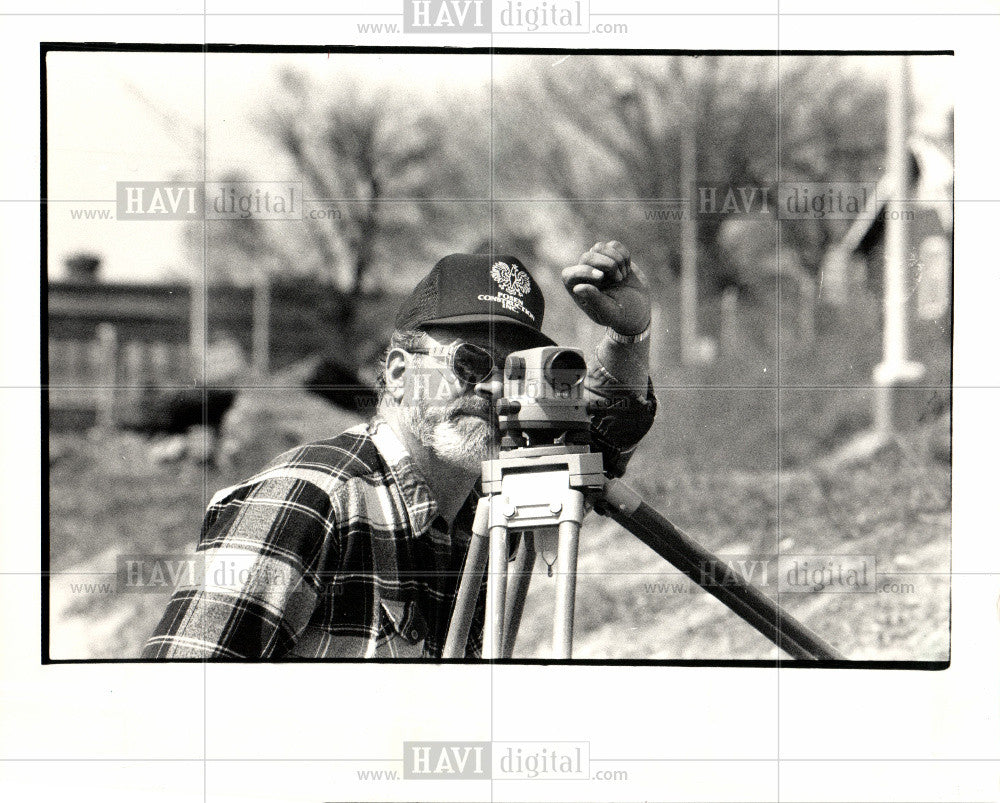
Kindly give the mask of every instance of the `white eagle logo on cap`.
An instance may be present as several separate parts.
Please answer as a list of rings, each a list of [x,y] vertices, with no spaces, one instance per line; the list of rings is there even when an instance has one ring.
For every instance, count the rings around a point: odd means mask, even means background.
[[[491,276],[497,283],[502,291],[520,297],[531,292],[531,281],[528,274],[514,265],[510,265],[499,260],[491,267]]]

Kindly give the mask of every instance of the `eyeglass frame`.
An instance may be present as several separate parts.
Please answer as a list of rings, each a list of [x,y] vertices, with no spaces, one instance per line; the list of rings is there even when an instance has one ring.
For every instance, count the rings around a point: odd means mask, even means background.
[[[506,360],[500,360],[498,354],[487,348],[467,341],[457,340],[449,344],[436,344],[432,346],[409,346],[402,349],[408,353],[428,355],[446,359],[449,369],[458,380],[468,387],[473,387],[477,384],[487,381],[498,368],[502,371]],[[490,371],[482,378],[474,381],[464,378],[455,369],[455,359],[458,352],[463,346],[473,349],[489,356],[491,363]]]

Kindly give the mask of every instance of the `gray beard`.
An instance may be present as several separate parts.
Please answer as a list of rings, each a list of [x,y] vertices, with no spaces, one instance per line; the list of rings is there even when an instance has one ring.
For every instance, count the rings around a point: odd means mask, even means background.
[[[455,415],[463,408],[462,404],[434,407],[422,401],[419,405],[403,405],[399,411],[399,418],[421,444],[439,461],[470,474],[479,474],[482,461],[494,456],[497,450],[497,444],[491,424],[482,418],[472,415]]]

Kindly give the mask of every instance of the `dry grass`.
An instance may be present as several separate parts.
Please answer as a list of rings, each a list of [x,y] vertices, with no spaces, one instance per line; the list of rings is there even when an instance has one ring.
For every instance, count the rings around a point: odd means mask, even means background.
[[[950,469],[932,458],[920,461],[917,447],[930,436],[926,430],[864,463],[829,475],[815,470],[713,474],[677,473],[655,479],[642,478],[640,469],[631,483],[667,517],[714,552],[726,558],[773,556],[780,550],[786,566],[792,555],[874,555],[877,559],[876,593],[793,592],[780,594],[781,605],[852,660],[945,660],[949,657],[950,569]],[[598,658],[775,658],[773,645],[615,523],[595,518],[586,524],[582,537],[574,656]],[[548,656],[554,585],[545,572],[535,570],[517,655]],[[767,592],[775,597],[773,572]]]
[[[877,555],[880,580],[911,585],[910,591],[868,594],[782,593],[781,604],[853,659],[941,660],[949,655],[950,470],[942,444],[947,442],[947,417],[920,427],[898,444],[861,464],[829,474],[799,460],[794,470],[760,467],[739,471],[691,466],[684,456],[663,449],[664,439],[651,435],[631,466],[628,480],[659,510],[714,552],[735,555],[828,553]],[[135,657],[162,612],[166,596],[107,593],[83,583],[114,583],[116,555],[128,553],[175,553],[189,550],[194,544],[207,497],[239,478],[233,473],[188,462],[159,466],[148,459],[149,442],[140,436],[120,433],[106,436],[53,435],[51,475],[51,653],[54,658]],[[765,658],[776,654],[768,642],[710,597],[683,579],[645,546],[612,523],[593,515],[585,526],[581,550],[575,656],[617,658]],[[552,580],[536,571],[516,655],[546,657],[550,635]]]

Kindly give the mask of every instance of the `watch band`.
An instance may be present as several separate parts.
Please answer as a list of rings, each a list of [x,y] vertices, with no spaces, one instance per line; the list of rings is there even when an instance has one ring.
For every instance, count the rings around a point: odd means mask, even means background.
[[[650,335],[651,321],[642,331],[634,335],[624,335],[617,332],[609,326],[605,332],[612,340],[620,344],[629,345],[639,343],[648,339]]]

